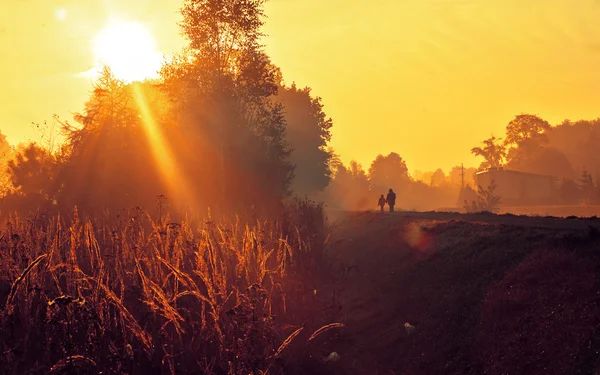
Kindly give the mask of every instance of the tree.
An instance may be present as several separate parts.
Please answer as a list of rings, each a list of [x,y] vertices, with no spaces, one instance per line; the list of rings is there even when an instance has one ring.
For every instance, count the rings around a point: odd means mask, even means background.
[[[329,206],[339,209],[354,210],[361,210],[372,206],[370,200],[369,181],[367,175],[360,164],[355,161],[351,161],[348,167],[344,166],[335,155],[332,159],[335,166],[333,169],[333,176],[331,182],[325,190],[326,200]]]
[[[570,178],[576,179],[584,168],[593,175],[600,175],[600,153],[597,152],[597,145],[600,144],[600,118],[592,120],[581,120],[573,122],[566,120],[561,124],[546,132],[550,147],[554,148],[564,154],[569,161],[573,169],[579,172],[573,174]]]
[[[55,195],[56,160],[50,152],[34,143],[32,143],[20,148],[17,152],[15,158],[8,162],[8,173],[13,190],[12,194],[29,201],[31,207],[48,203],[54,199]]]
[[[505,146],[519,146],[522,142],[536,138],[546,140],[544,133],[545,132],[551,129],[551,125],[546,121],[535,115],[527,114],[516,115],[514,119],[510,121],[506,128]]]
[[[581,198],[581,193],[579,187],[576,182],[571,179],[564,178],[561,185],[559,188],[559,194],[561,203],[566,204],[574,204],[579,202]]]
[[[579,192],[584,204],[590,204],[594,200],[595,196],[595,188],[593,180],[591,174],[584,170],[582,173],[578,183]]]
[[[10,189],[10,176],[8,172],[8,165],[9,161],[13,158],[14,154],[13,149],[7,140],[5,135],[0,132],[0,197],[4,197]]]
[[[182,10],[183,20],[180,25],[183,33],[189,42],[189,47],[162,68],[163,88],[175,105],[174,117],[180,125],[182,136],[177,141],[186,175],[196,179],[192,185],[199,187],[198,195],[203,196],[207,202],[217,202],[222,209],[232,209],[274,203],[288,194],[294,168],[289,159],[291,151],[286,141],[286,126],[283,106],[272,99],[281,80],[281,73],[273,65],[260,44],[260,28],[263,24],[263,0],[185,0]],[[208,178],[212,183],[206,184]]]
[[[283,104],[284,108],[287,127],[287,134],[286,138],[292,149],[291,161],[295,166],[295,175],[292,187],[295,193],[301,195],[311,195],[324,189],[329,183],[331,176],[328,164],[332,156],[327,147],[331,139],[331,134],[330,130],[333,124],[332,120],[323,112],[323,105],[320,97],[311,97],[311,88],[298,89],[294,83],[289,87],[280,87],[276,99]]]
[[[431,178],[431,185],[434,186],[441,186],[446,184],[446,176],[444,172],[439,168],[433,173],[433,174]]]
[[[105,68],[95,85],[90,98],[85,105],[83,113],[75,115],[76,126],[63,122],[63,128],[67,141],[60,158],[61,163],[57,178],[60,185],[58,201],[63,208],[72,209],[76,204],[80,210],[88,211],[108,209],[112,211],[140,206],[152,206],[156,196],[164,192],[164,188],[160,181],[159,171],[154,162],[152,151],[153,145],[148,140],[142,118],[134,99],[133,86],[129,86],[114,77],[110,69]]]
[[[471,153],[477,156],[482,156],[484,159],[479,168],[479,170],[482,170],[490,168],[498,168],[503,165],[503,161],[506,156],[506,146],[501,143],[501,138],[496,138],[493,134],[490,138],[483,141],[484,147],[476,147],[471,150]]]
[[[538,149],[532,152],[525,152],[521,153],[517,156],[512,158],[507,164],[510,169],[531,173],[541,174],[567,178],[574,178],[576,173],[567,157],[559,150],[550,146],[546,146]],[[518,151],[523,151],[523,148],[519,148]]]
[[[410,179],[408,173],[408,169],[404,160],[400,156],[398,153],[393,152],[385,156],[381,155],[378,155],[369,167],[368,174],[370,183],[373,190],[382,192],[386,191],[390,188],[397,189],[401,189],[409,183]]]

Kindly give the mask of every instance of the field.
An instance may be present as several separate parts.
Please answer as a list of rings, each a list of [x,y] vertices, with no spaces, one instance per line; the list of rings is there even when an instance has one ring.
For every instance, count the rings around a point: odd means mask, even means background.
[[[4,374],[133,374],[153,373],[176,374],[254,374],[281,373],[283,366],[293,364],[297,369],[310,362],[310,351],[319,348],[319,339],[340,325],[318,326],[319,315],[314,297],[316,265],[326,240],[320,208],[299,202],[276,221],[233,220],[174,223],[164,218],[158,221],[138,209],[116,221],[80,218],[77,210],[69,217],[48,217],[41,215],[27,219],[12,217],[3,222],[0,237],[0,372]]]
[[[434,213],[341,213],[326,232],[317,210],[300,206],[294,214],[273,222],[174,223],[157,221],[140,212],[116,224],[78,218],[9,219],[3,224],[0,239],[1,372],[8,374],[138,374],[142,373],[193,374],[600,374],[600,304],[598,278],[600,267],[600,220],[527,217],[510,215]]]
[[[332,292],[335,296],[331,315],[346,326],[340,333],[334,346],[341,358],[338,373],[363,374],[599,374],[600,346],[600,304],[598,282],[600,259],[600,220],[544,218],[483,214],[464,215],[447,213],[402,213],[390,214],[360,213],[340,219],[330,255],[336,265],[337,277]]]

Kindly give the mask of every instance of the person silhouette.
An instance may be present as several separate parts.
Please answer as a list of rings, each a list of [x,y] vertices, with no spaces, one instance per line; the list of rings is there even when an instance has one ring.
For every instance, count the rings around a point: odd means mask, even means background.
[[[386,203],[386,199],[385,199],[383,194],[381,194],[381,195],[378,202],[378,206],[380,206],[380,212],[384,213],[384,207]]]
[[[395,201],[396,199],[396,195],[390,187],[386,200],[387,202],[388,203],[390,212],[394,212]]]

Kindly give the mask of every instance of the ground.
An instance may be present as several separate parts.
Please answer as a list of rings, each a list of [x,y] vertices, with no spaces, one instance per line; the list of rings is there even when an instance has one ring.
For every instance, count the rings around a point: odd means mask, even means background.
[[[335,231],[329,243],[330,282],[318,292],[327,304],[327,319],[343,323],[345,328],[338,330],[327,344],[327,348],[338,353],[341,359],[330,366],[334,373],[363,374],[599,374],[600,346],[600,292],[598,281],[600,269],[600,219],[568,219],[482,214],[463,215],[450,213],[355,213],[336,216]]]

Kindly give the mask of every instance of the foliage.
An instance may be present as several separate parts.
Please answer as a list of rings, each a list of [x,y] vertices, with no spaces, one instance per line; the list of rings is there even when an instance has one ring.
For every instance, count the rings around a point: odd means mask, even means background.
[[[317,330],[311,289],[303,290],[297,280],[314,279],[319,275],[300,274],[299,270],[310,270],[298,265],[298,253],[306,260],[316,245],[315,239],[303,239],[301,228],[297,237],[301,243],[313,242],[314,246],[300,248],[283,238],[280,225],[274,221],[243,225],[240,221],[228,223],[207,222],[196,232],[189,222],[153,222],[150,216],[139,210],[117,223],[103,223],[104,219],[81,220],[76,210],[71,222],[59,217],[41,216],[31,221],[15,217],[2,224],[0,290],[0,349],[4,374],[50,373],[61,370],[100,373],[238,374],[259,373],[277,369],[286,362],[290,344],[302,329]],[[288,324],[303,323],[303,327],[286,328]]]
[[[39,195],[48,198],[52,195],[49,189],[53,184],[55,160],[52,155],[44,149],[32,143],[24,147],[17,151],[16,157],[8,162],[8,170],[10,174],[12,185],[19,194],[30,196]]]
[[[597,151],[597,146],[600,141],[600,118],[593,120],[582,120],[574,122],[567,120],[555,127],[545,133],[548,138],[548,146],[553,148],[562,153],[569,162],[572,168],[572,172],[568,174],[561,174],[568,178],[577,179],[582,170],[585,169],[594,176],[600,175],[600,156]]]
[[[581,193],[581,197],[583,198],[583,204],[590,204],[596,198],[595,195],[596,191],[594,183],[591,174],[584,170],[582,173],[580,178],[578,182],[578,186]]]
[[[263,24],[263,1],[248,1],[186,0],[182,9],[183,19],[181,23],[182,32],[189,42],[189,47],[164,67],[161,73],[163,88],[174,105],[174,117],[180,124],[182,136],[176,142],[182,154],[183,175],[198,177],[190,185],[202,186],[202,196],[211,197],[221,209],[233,211],[254,205],[269,205],[288,195],[294,169],[289,159],[291,151],[286,141],[286,125],[283,106],[271,99],[276,94],[281,77],[279,70],[273,66],[259,42],[261,35],[260,28]],[[202,184],[204,176],[214,176],[213,184]]]
[[[329,184],[331,177],[331,172],[329,168],[329,163],[333,153],[327,148],[331,138],[331,130],[333,122],[323,111],[323,105],[320,97],[311,97],[311,88],[298,89],[294,83],[289,87],[280,87],[277,96],[277,100],[282,103],[284,107],[287,130],[286,138],[292,150],[291,161],[295,166],[295,174],[292,186],[295,193],[299,195],[312,195],[316,192],[321,191]]]
[[[375,159],[371,164],[368,171],[369,181],[374,191],[386,192],[390,188],[397,189],[399,190],[407,185],[409,181],[408,169],[405,162],[399,154],[393,152],[385,156],[380,154]]]
[[[444,172],[439,168],[433,173],[431,180],[431,185],[434,186],[441,186],[446,184],[446,176]]]
[[[512,145],[517,146],[521,145],[524,141],[534,139],[541,139],[547,141],[547,139],[543,133],[551,129],[551,125],[546,121],[535,115],[527,114],[516,115],[516,117],[510,121],[506,128],[506,132],[505,145],[510,146]]]
[[[333,180],[326,189],[325,194],[325,201],[329,203],[334,209],[362,210],[371,207],[370,190],[370,186],[368,176],[360,164],[355,161],[351,161],[348,167],[344,165],[335,157],[330,165],[334,170]]]
[[[510,149],[507,166],[510,169],[524,172],[554,176],[568,178],[575,178],[575,171],[567,157],[559,150],[551,146],[536,146],[535,149],[530,149],[526,146],[522,145],[522,147]],[[523,143],[528,145],[528,142]]]
[[[581,197],[581,193],[579,187],[576,182],[571,179],[567,179],[563,179],[559,189],[559,194],[561,202],[565,204],[575,204],[579,202]]]
[[[67,138],[57,178],[61,186],[57,199],[60,206],[66,210],[76,205],[84,212],[107,210],[113,211],[138,206],[150,207],[157,194],[166,193],[165,189],[161,184],[151,151],[153,146],[148,140],[141,115],[135,99],[134,88],[115,78],[109,68],[105,68],[95,85],[93,92],[82,113],[74,115],[78,126],[63,122],[63,130]]]
[[[569,161],[561,151],[549,145],[549,140],[547,135],[552,129],[551,125],[546,121],[535,115],[526,114],[522,114],[515,117],[506,127],[506,138],[504,143],[508,150],[506,156],[507,166],[511,169],[526,172],[551,175],[572,178],[574,172]]]
[[[480,186],[477,192],[477,199],[470,202],[466,200],[464,202],[464,208],[467,213],[488,212],[497,212],[499,208],[499,204],[501,203],[501,197],[495,193],[497,186],[494,180],[490,185],[485,189]]]
[[[332,122],[324,113],[321,98],[312,96],[309,88],[283,87],[281,72],[271,63],[260,42],[263,19],[263,1],[186,0],[182,9],[181,28],[190,45],[163,67],[159,81],[127,84],[115,78],[108,67],[104,69],[81,113],[76,114],[74,124],[59,120],[66,140],[62,149],[52,153],[52,174],[46,173],[47,181],[15,175],[21,200],[26,201],[33,192],[41,196],[31,208],[56,200],[57,207],[66,213],[76,204],[84,214],[110,213],[137,207],[152,207],[156,196],[167,196],[173,210],[197,214],[210,208],[215,215],[227,215],[250,211],[271,216],[277,214],[281,201],[294,192],[299,195],[313,194],[328,185],[331,174],[329,163],[332,154],[328,147]],[[292,186],[295,163],[297,167],[296,184]],[[290,142],[298,150],[293,156]],[[40,194],[40,182],[46,191]],[[35,167],[24,164],[19,168]],[[17,167],[10,174],[19,172]]]
[[[481,156],[485,159],[480,165],[479,170],[483,170],[491,168],[498,168],[503,165],[503,161],[506,156],[506,146],[501,142],[501,138],[496,138],[493,134],[490,138],[483,141],[484,147],[476,147],[471,149],[471,153],[477,156]]]

